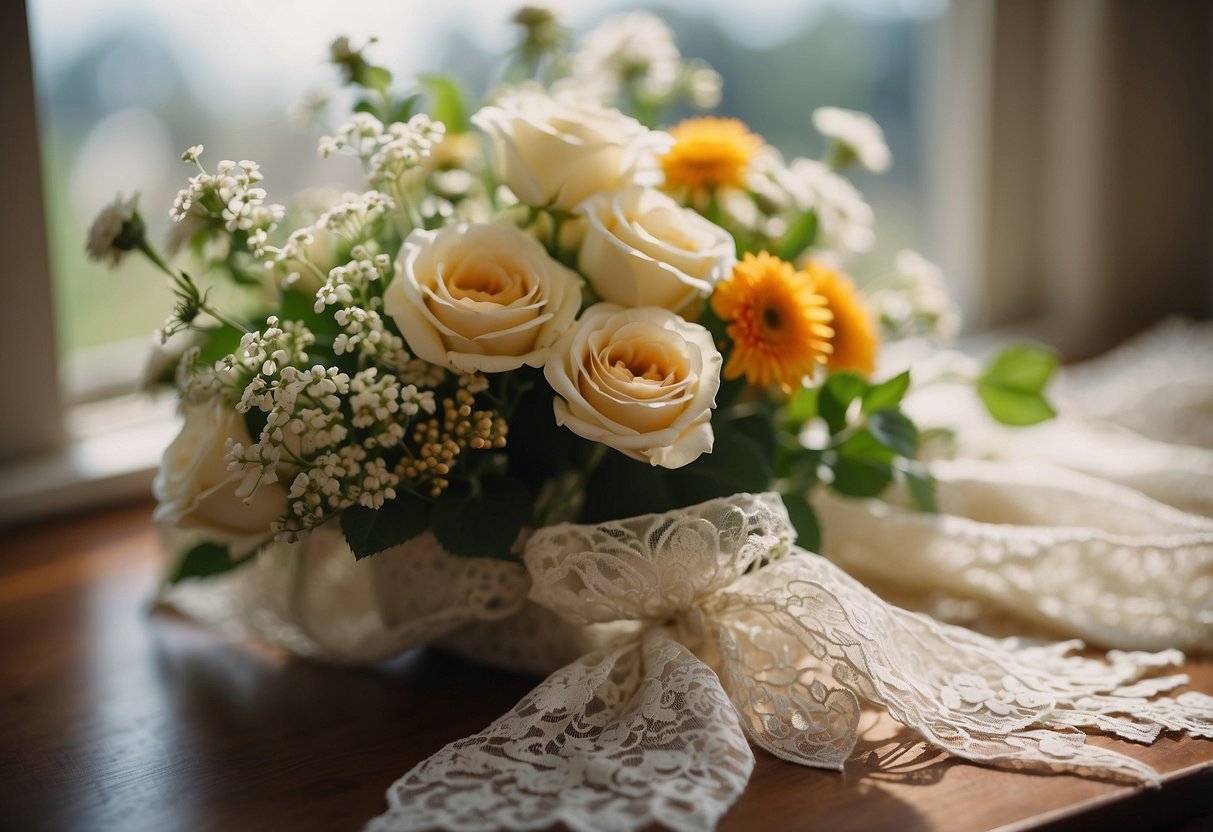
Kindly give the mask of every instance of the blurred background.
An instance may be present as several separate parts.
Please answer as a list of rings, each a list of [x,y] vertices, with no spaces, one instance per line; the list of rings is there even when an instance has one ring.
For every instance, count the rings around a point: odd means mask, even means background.
[[[889,174],[854,176],[877,216],[877,248],[847,265],[857,278],[887,270],[896,251],[910,246],[942,265],[964,309],[968,333],[1011,332],[1052,342],[1070,357],[1090,356],[1168,314],[1208,317],[1213,307],[1213,59],[1213,4],[1199,0],[1149,3],[1132,0],[675,0],[571,0],[554,6],[576,34],[621,11],[645,7],[668,20],[683,55],[708,61],[725,79],[720,113],[740,118],[787,155],[819,156],[824,147],[809,123],[813,108],[827,104],[868,111],[884,128],[895,161]],[[79,408],[130,390],[141,373],[153,329],[162,323],[170,303],[159,276],[134,257],[116,273],[85,259],[83,241],[91,218],[118,192],[138,191],[154,238],[163,239],[173,196],[190,171],[177,160],[185,146],[202,143],[210,160],[251,158],[261,162],[271,200],[285,202],[308,185],[356,185],[359,169],[349,160],[319,160],[315,141],[333,122],[306,123],[306,101],[336,84],[326,53],[335,35],[380,39],[371,54],[403,80],[422,71],[449,71],[476,97],[497,77],[516,33],[508,21],[517,4],[498,0],[394,1],[332,0],[29,0],[4,4],[0,17],[4,126],[0,170],[9,186],[0,228],[8,263],[0,267],[8,308],[0,312],[0,344],[24,394],[6,404],[0,462],[62,450],[98,417],[72,421]]]

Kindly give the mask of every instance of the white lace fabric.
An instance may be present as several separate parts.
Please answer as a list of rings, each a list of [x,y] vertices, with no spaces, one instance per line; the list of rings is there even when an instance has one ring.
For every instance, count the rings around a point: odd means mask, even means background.
[[[676,830],[712,828],[741,792],[752,764],[745,738],[789,762],[839,769],[857,742],[860,701],[875,704],[955,756],[987,763],[1078,771],[1156,784],[1157,772],[1128,756],[1085,743],[1084,728],[1149,743],[1164,729],[1213,737],[1213,697],[1189,691],[1176,698],[1155,698],[1187,682],[1185,675],[1156,675],[1182,660],[1182,653],[1111,653],[1106,663],[1067,655],[1079,642],[1037,646],[988,637],[889,605],[825,559],[790,546],[791,528],[777,495],[738,495],[674,512],[588,526],[563,525],[537,531],[526,548],[532,600],[575,622],[639,621],[642,635],[578,660],[553,674],[512,710],[480,734],[451,744],[406,775],[389,789],[389,811],[367,827],[380,832],[444,828],[454,830],[541,829],[561,821],[576,830],[634,830],[656,821]]]
[[[476,735],[451,744],[390,787],[387,812],[368,826],[373,831],[515,829],[636,830],[657,822],[674,830],[711,829],[742,792],[753,766],[751,744],[797,764],[840,769],[856,744],[860,705],[879,707],[953,755],[987,764],[1073,771],[1155,784],[1158,773],[1125,755],[1084,742],[1087,731],[1151,743],[1163,730],[1213,736],[1213,697],[1193,692],[1161,696],[1185,683],[1178,650],[1213,652],[1213,443],[1207,442],[1213,396],[1189,395],[1167,417],[1165,396],[1124,398],[1121,383],[1170,391],[1189,383],[1213,391],[1213,328],[1179,327],[1067,376],[1061,418],[1020,432],[991,428],[986,417],[962,415],[972,392],[930,387],[907,400],[918,423],[932,425],[932,411],[951,415],[963,459],[933,463],[941,512],[929,515],[906,508],[905,500],[852,500],[816,495],[830,561],[799,549],[778,496],[738,495],[666,514],[538,530],[526,545],[524,564],[453,557],[430,534],[357,562],[337,529],[326,525],[293,546],[275,546],[227,578],[181,584],[167,598],[177,608],[238,636],[264,639],[304,655],[345,662],[375,661],[423,644],[440,644],[494,665],[552,674],[510,712]],[[1017,635],[1032,627],[1114,649],[1104,662],[1075,656],[1078,640],[1047,644],[995,638],[939,621],[949,615]]]
[[[1213,360],[1213,324],[1174,320],[1163,324],[1099,358],[1063,369],[1052,396],[1059,409],[1058,418],[1030,428],[1004,428],[988,418],[970,385],[937,381],[971,360],[953,353],[914,357],[914,386],[904,404],[920,428],[943,427],[955,432],[955,458],[930,463],[938,485],[939,513],[927,514],[908,508],[906,499],[848,500],[821,491],[813,496],[824,527],[822,553],[895,603],[990,632],[1035,633],[1078,638],[1102,647],[1157,650],[1172,647],[1203,653],[1213,652]]]

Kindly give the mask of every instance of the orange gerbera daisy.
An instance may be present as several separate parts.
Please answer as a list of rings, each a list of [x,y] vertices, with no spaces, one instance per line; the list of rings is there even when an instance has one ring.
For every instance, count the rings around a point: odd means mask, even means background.
[[[878,339],[871,315],[864,302],[862,295],[849,278],[820,263],[810,261],[804,268],[814,283],[816,292],[823,296],[833,316],[832,325],[834,332],[831,342],[833,348],[826,365],[832,370],[851,370],[868,377],[874,369]]]
[[[761,137],[752,133],[740,120],[709,117],[685,119],[669,131],[676,142],[660,160],[668,189],[685,188],[693,192],[700,192],[724,186],[744,188],[746,173],[753,157],[763,145]]]
[[[831,350],[831,315],[824,298],[815,292],[811,278],[805,272],[799,272],[789,263],[764,252],[758,255],[747,254],[735,267],[730,277],[717,285],[711,298],[712,310],[728,324],[727,333],[733,344],[731,355],[723,374],[726,379],[734,379],[744,374],[749,382],[763,386],[778,384],[785,389],[797,387],[825,361]]]

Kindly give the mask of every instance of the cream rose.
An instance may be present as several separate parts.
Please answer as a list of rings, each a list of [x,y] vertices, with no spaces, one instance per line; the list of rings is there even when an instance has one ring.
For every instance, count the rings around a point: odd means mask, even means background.
[[[166,451],[153,485],[153,491],[159,503],[154,515],[156,521],[183,529],[196,530],[207,540],[227,545],[233,557],[243,557],[271,537],[270,524],[287,510],[287,493],[279,483],[262,483],[250,504],[237,496],[236,490],[242,479],[242,473],[228,471],[224,458],[226,441],[230,438],[247,446],[252,443],[243,418],[221,399],[185,405],[183,429]]]
[[[412,231],[398,254],[396,276],[385,292],[384,311],[394,319],[413,354],[424,360],[459,371],[504,372],[526,364],[537,368],[545,363],[551,346],[573,322],[581,304],[581,276],[552,259],[540,243],[508,222],[480,225],[454,225],[431,231]]]
[[[559,340],[543,372],[558,396],[554,402],[555,421],[583,437],[609,446],[635,459],[668,468],[680,468],[712,449],[714,440],[710,419],[720,381],[721,358],[708,331],[667,310],[651,307],[627,309],[603,302],[588,309],[577,324]]]
[[[634,186],[589,198],[579,209],[588,222],[578,264],[601,299],[627,307],[657,306],[679,312],[697,298],[709,295],[715,283],[729,275],[736,261],[735,244],[730,234],[657,190]]]
[[[660,138],[631,117],[591,101],[579,101],[567,96],[555,98],[537,90],[520,90],[501,99],[496,106],[485,106],[473,116],[472,122],[490,137],[493,149],[493,168],[498,178],[527,206],[551,205],[569,212],[592,194],[621,187],[648,147]]]

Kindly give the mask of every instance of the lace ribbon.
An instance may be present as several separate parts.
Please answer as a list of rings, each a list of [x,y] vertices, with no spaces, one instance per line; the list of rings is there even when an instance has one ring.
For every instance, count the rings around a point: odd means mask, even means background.
[[[1070,770],[1157,783],[1155,770],[1120,753],[1086,744],[1081,729],[1093,729],[1148,743],[1166,729],[1213,737],[1213,697],[1189,691],[1176,698],[1153,698],[1188,681],[1184,675],[1155,675],[1183,659],[1179,653],[1109,653],[1107,663],[1068,655],[1080,642],[1039,646],[988,637],[889,605],[828,561],[793,546],[791,527],[777,495],[740,495],[669,513],[587,526],[565,524],[538,531],[528,543],[524,558],[532,579],[531,600],[578,624],[640,621],[642,635],[584,657],[556,672],[487,730],[443,749],[395,783],[388,792],[389,811],[367,826],[379,832],[443,828],[455,830],[540,829],[561,821],[573,830],[634,830],[657,821],[674,830],[710,829],[742,792],[753,762],[745,739],[792,763],[839,769],[857,742],[860,700],[882,707],[937,746],[959,757],[986,763]]]

